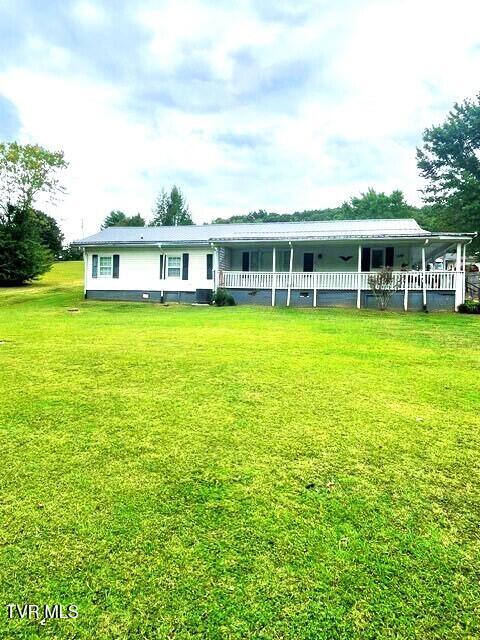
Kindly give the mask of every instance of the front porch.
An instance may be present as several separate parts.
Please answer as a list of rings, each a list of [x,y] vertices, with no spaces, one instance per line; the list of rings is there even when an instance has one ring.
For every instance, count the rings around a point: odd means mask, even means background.
[[[242,302],[292,306],[354,306],[358,308],[372,306],[373,294],[369,284],[369,277],[384,267],[392,269],[395,293],[393,298],[394,306],[409,309],[447,308],[456,309],[464,300],[465,292],[464,251],[461,244],[457,244],[455,270],[432,270],[433,261],[445,248],[403,242],[392,246],[369,243],[369,247],[340,244],[326,249],[307,245],[285,247],[237,248],[232,251],[224,248],[217,256],[218,269],[215,274],[215,287],[226,288]],[[339,261],[346,263],[343,270],[324,270],[325,266],[333,265],[337,253]],[[325,253],[329,257],[325,265]],[[243,268],[231,269],[231,265]]]

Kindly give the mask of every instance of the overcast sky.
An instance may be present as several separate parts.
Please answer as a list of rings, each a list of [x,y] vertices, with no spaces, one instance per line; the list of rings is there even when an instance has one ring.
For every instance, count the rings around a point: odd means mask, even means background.
[[[419,202],[415,151],[424,128],[442,121],[452,104],[480,91],[480,2],[476,0],[177,0],[0,0],[0,139],[39,143],[52,149],[63,149],[70,165],[64,176],[68,194],[56,208],[44,208],[58,219],[69,240],[80,236],[83,222],[85,234],[94,232],[112,208],[149,217],[155,196],[162,186],[179,185],[186,195],[196,223],[262,208],[279,212],[334,206],[370,187],[381,190],[403,189],[410,201]]]

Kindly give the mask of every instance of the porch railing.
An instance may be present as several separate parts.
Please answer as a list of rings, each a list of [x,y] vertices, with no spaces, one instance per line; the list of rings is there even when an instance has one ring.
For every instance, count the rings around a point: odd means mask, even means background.
[[[363,272],[291,272],[267,272],[219,271],[218,276],[218,286],[226,288],[270,289],[294,289],[349,290],[369,290],[368,279],[371,273]],[[425,288],[429,290],[455,290],[457,271],[426,271],[425,276]],[[423,279],[424,275],[422,271],[393,271],[397,289],[423,290]]]

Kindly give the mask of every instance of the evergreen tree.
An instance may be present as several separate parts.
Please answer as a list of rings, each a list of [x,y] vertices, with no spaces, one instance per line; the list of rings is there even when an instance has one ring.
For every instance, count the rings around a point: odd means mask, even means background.
[[[117,226],[126,226],[126,222],[127,218],[126,214],[121,211],[117,210],[112,210],[106,217],[102,225],[101,224],[101,229],[104,229],[108,227]]]
[[[41,243],[40,238],[39,228],[35,221],[33,212],[28,209],[7,205],[6,210],[0,220],[0,286],[12,286],[22,284],[37,278],[50,268],[53,262],[53,254]]]
[[[151,223],[152,226],[165,226],[169,224],[167,221],[168,217],[168,208],[169,196],[163,188],[159,194],[156,199],[153,211],[154,216]]]
[[[154,217],[151,224],[154,226],[172,226],[189,225],[193,224],[188,205],[180,189],[174,185],[168,196],[163,188],[156,200],[154,211]]]
[[[120,226],[125,227],[145,227],[145,221],[141,215],[139,214],[129,217],[123,212],[119,210],[114,210],[109,213],[102,224],[101,229],[104,229],[108,227],[116,227]]]

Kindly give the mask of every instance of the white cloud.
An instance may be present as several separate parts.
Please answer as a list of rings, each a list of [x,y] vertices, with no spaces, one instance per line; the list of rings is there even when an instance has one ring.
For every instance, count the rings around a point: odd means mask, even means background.
[[[75,18],[87,24],[96,25],[103,23],[107,18],[106,14],[102,7],[99,4],[85,0],[80,0],[73,5],[73,14]]]
[[[33,66],[31,55],[0,72],[0,92],[17,106],[22,124],[22,139],[64,150],[70,165],[66,179],[69,194],[53,214],[60,219],[69,238],[79,236],[83,217],[85,233],[94,232],[108,211],[115,208],[148,216],[157,190],[176,181],[184,189],[197,222],[263,207],[283,211],[333,206],[371,186],[381,190],[403,189],[411,200],[417,201],[420,184],[415,163],[415,149],[424,128],[442,120],[453,103],[476,94],[480,52],[477,28],[480,6],[468,0],[457,0],[454,10],[449,2],[401,0],[352,0],[337,6],[312,3],[307,21],[265,20],[247,0],[229,6],[193,0],[149,4],[139,8],[135,23],[148,30],[142,48],[129,48],[140,74],[108,75],[91,66],[82,66],[77,52],[43,33],[28,34],[28,50],[38,61]],[[107,24],[105,10],[94,1],[75,4],[74,17],[84,30]],[[176,73],[180,68],[202,62],[213,80],[202,84]],[[224,109],[191,108],[203,90],[209,99],[226,97]],[[140,86],[147,93],[177,91],[175,102],[136,99]],[[119,51],[113,50],[108,64],[113,65]],[[88,51],[89,60],[95,60],[95,51]],[[238,55],[245,61],[239,72]],[[117,46],[130,47],[127,40]]]

